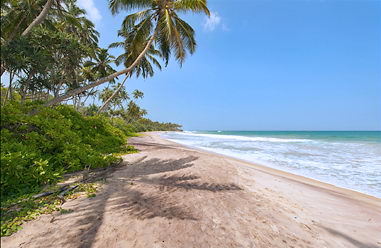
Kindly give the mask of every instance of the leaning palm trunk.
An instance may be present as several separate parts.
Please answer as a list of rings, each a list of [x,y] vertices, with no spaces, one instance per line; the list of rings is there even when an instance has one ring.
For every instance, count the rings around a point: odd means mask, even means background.
[[[21,36],[25,36],[28,35],[33,28],[41,23],[46,17],[53,3],[53,0],[48,0],[44,6],[42,11],[40,13],[26,29],[25,29],[21,35]],[[15,28],[14,32],[12,33],[10,38],[7,42],[7,43],[12,40],[15,35],[18,28],[21,23],[22,19],[19,23]],[[1,63],[0,68],[0,75],[1,77],[6,70],[5,67],[6,67],[5,63]]]
[[[46,17],[53,3],[53,0],[48,0],[44,6],[42,11],[40,13],[26,29],[25,29],[21,35],[22,36],[26,36],[32,29],[33,28],[41,23]]]
[[[1,62],[0,65],[0,78],[6,70],[5,67],[6,66],[4,62]]]
[[[131,72],[134,68],[138,64],[148,51],[157,34],[158,26],[157,26],[152,36],[147,43],[145,47],[138,57],[135,60],[129,67],[120,71],[114,73],[106,77],[100,79],[94,82],[82,87],[68,91],[67,93],[61,96],[55,98],[48,102],[43,105],[47,107],[54,105],[68,98],[81,93],[87,90],[102,84],[111,80],[123,74],[126,74]]]
[[[105,102],[102,106],[98,111],[97,114],[99,114],[104,111],[111,101],[117,94],[122,88],[128,76],[127,74],[125,78],[123,81],[120,85],[113,93]]]

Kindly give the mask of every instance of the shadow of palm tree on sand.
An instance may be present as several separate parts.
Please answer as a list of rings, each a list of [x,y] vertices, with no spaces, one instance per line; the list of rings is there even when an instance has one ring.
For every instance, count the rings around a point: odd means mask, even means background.
[[[142,157],[133,163],[119,168],[110,175],[105,176],[111,180],[95,198],[79,202],[73,210],[73,212],[60,216],[56,221],[70,219],[71,223],[66,229],[70,231],[64,237],[57,241],[57,246],[80,247],[92,247],[96,239],[98,233],[104,221],[106,213],[120,216],[120,218],[134,218],[138,220],[142,220],[155,218],[176,219],[192,221],[198,220],[190,205],[184,205],[184,202],[173,196],[173,192],[180,190],[188,192],[194,190],[208,191],[213,193],[227,191],[236,191],[242,189],[234,184],[220,184],[207,182],[203,182],[200,177],[188,173],[184,170],[194,165],[194,161],[199,158],[195,156],[189,156],[184,158],[162,160],[157,158],[147,159],[147,157]],[[52,240],[53,232],[45,232],[38,237],[34,237],[33,242],[38,242],[44,240]],[[148,193],[146,189],[151,189]]]

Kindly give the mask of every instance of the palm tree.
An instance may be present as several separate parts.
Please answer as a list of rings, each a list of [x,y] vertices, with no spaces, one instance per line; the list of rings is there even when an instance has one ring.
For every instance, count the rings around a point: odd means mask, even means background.
[[[26,36],[32,29],[33,28],[41,23],[46,17],[50,9],[53,4],[54,1],[52,0],[47,0],[47,1],[39,15],[35,18],[23,32],[21,35],[24,36]]]
[[[135,10],[141,10],[133,14],[126,16],[123,22],[123,28],[128,32],[134,31],[135,36],[131,44],[130,52],[136,55],[137,48],[144,44],[143,48],[135,59],[127,68],[111,74],[85,86],[75,89],[69,91],[65,94],[46,103],[45,106],[50,106],[58,103],[70,97],[78,94],[109,81],[123,74],[128,74],[136,67],[153,45],[157,46],[167,65],[171,53],[173,52],[176,59],[181,65],[185,59],[187,50],[191,54],[195,51],[196,45],[193,28],[178,16],[177,12],[185,13],[192,12],[210,14],[206,4],[206,0],[109,0],[109,5],[113,14],[119,13],[122,10],[130,11]]]
[[[8,44],[18,36],[25,37],[31,32],[31,30],[44,21],[45,26],[55,30],[59,27],[53,24],[56,21],[63,20],[60,22],[67,25],[57,25],[60,26],[68,26],[68,25],[80,27],[80,29],[76,32],[79,37],[84,34],[87,34],[81,41],[95,48],[94,44],[97,44],[99,33],[96,31],[93,23],[84,17],[85,11],[75,6],[75,0],[67,0],[63,1],[57,0],[35,0],[31,1],[9,0],[1,0],[1,45],[3,46]],[[2,60],[1,67],[1,72],[0,77],[6,71],[6,65]]]
[[[102,106],[98,111],[98,114],[104,111],[113,98],[117,95],[119,91],[123,88],[124,84],[128,77],[131,77],[134,72],[137,77],[142,76],[145,78],[149,76],[151,77],[155,74],[151,63],[153,64],[161,70],[162,68],[156,57],[157,56],[161,57],[160,51],[156,50],[152,44],[148,51],[135,68],[134,68],[128,73],[123,81],[110,97],[106,100]],[[140,47],[135,47],[135,51],[131,49],[131,42],[133,42],[133,37],[135,37],[136,29],[128,33],[124,28],[118,32],[118,35],[124,38],[124,42],[116,42],[111,44],[110,48],[120,47],[124,48],[125,52],[119,56],[115,61],[117,65],[123,63],[127,68],[129,64],[134,62],[136,58],[141,52],[144,48],[144,43],[140,43]]]
[[[81,43],[93,49],[97,48],[99,33],[100,32],[96,31],[94,23],[93,23],[85,17],[86,11],[82,9],[77,6],[75,1],[71,0],[66,0],[65,8],[61,8],[59,14],[64,18],[60,18],[60,22],[56,26],[60,27],[61,30],[66,32],[75,34],[79,38]]]
[[[108,53],[108,49],[97,49],[97,50],[93,59],[93,61],[88,61],[84,63],[84,66],[90,68],[91,72],[96,76],[100,77],[104,77],[110,74],[115,72],[115,71],[111,65],[111,64],[115,62],[115,57],[111,55]]]
[[[41,0],[33,1],[4,0],[3,0],[1,2],[1,46],[7,45],[11,41],[18,35],[25,36],[29,34],[33,27],[37,26],[39,24],[46,18],[47,14],[53,3],[53,0],[48,0],[42,8],[43,3]],[[0,67],[0,75],[1,77],[7,68],[3,60]]]
[[[144,93],[138,90],[134,90],[132,94],[134,95],[132,96],[136,99],[140,99],[138,98],[142,99],[144,97]]]
[[[31,1],[4,0],[3,0],[1,3],[1,7],[2,13],[1,18],[2,40],[2,44],[5,44],[12,40],[16,35],[27,35],[33,27],[41,23],[43,18],[46,18],[47,11],[46,10],[50,9],[53,2],[52,0],[47,1],[43,0]],[[43,6],[41,5],[46,4]]]
[[[111,96],[106,99],[101,107],[98,109],[97,114],[99,114],[103,112],[108,106],[111,102],[113,98],[114,99],[118,94],[123,87],[126,80],[127,80],[128,76],[125,76],[124,80],[119,85],[114,91],[111,95]]]

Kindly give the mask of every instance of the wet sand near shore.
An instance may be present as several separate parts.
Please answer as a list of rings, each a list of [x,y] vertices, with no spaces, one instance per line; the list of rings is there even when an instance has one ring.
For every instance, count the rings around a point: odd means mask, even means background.
[[[65,203],[62,208],[74,210],[66,214],[56,213],[52,223],[52,215],[45,215],[36,220],[24,224],[23,229],[9,237],[1,238],[2,247],[161,247],[332,247],[357,247],[372,248],[381,247],[381,203],[380,199],[313,180],[231,158],[190,148],[165,140],[153,132],[140,137],[130,138],[129,143],[137,147],[141,152],[124,156],[124,165],[107,177],[107,181],[95,198],[82,197]]]

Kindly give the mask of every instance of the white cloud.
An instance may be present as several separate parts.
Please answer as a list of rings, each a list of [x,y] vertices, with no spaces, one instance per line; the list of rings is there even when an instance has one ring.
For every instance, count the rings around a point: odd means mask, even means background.
[[[88,18],[95,23],[100,20],[102,19],[102,17],[99,10],[96,7],[94,3],[94,0],[78,0],[78,5],[82,8],[86,10]]]
[[[227,25],[223,23],[222,26],[222,30],[227,32],[231,30],[230,29]]]
[[[217,12],[211,12],[209,17],[205,19],[205,21],[203,25],[205,31],[213,31],[219,26],[221,22],[221,18]]]

